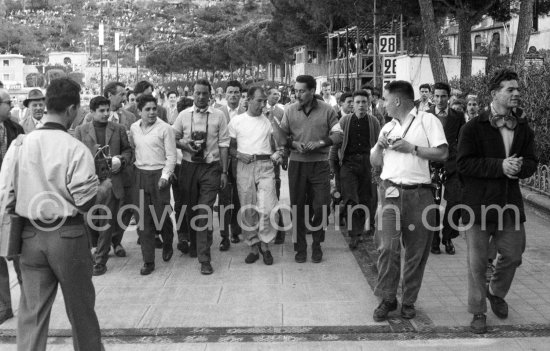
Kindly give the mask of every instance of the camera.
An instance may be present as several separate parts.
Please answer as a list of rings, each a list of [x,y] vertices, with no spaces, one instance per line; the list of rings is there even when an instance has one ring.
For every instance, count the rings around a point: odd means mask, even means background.
[[[94,157],[94,159],[96,174],[100,181],[111,177],[112,172],[112,157],[110,154],[110,150],[108,145],[98,149]]]
[[[389,137],[388,139],[388,143],[389,145],[393,145],[396,142],[402,139],[402,138],[398,136],[393,136],[395,137]]]
[[[206,132],[202,131],[193,131],[191,134],[191,140],[189,143],[193,149],[199,150],[190,158],[194,162],[205,162],[206,136]]]

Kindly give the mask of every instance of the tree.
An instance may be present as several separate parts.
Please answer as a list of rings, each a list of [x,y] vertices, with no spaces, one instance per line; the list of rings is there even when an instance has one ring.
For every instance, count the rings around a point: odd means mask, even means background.
[[[435,24],[435,15],[432,0],[419,0],[421,16],[422,20],[425,38],[428,43],[438,43],[440,42],[438,29]],[[432,69],[433,77],[436,82],[448,82],[447,76],[442,56],[440,46],[438,45],[428,45],[428,52]]]
[[[534,0],[521,0],[517,35],[514,49],[511,60],[511,65],[516,66],[523,65],[528,48],[531,32],[533,25],[533,18]]]

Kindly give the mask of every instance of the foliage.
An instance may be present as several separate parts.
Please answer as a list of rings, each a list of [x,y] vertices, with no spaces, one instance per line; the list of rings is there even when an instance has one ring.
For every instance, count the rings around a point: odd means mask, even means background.
[[[542,164],[550,164],[550,61],[541,66],[531,65],[524,67],[519,71],[522,100],[521,106],[524,110],[531,126],[535,133],[536,153],[539,160]],[[461,81],[454,81],[450,83],[455,88],[461,87],[464,94],[474,94],[478,96],[481,108],[486,108],[490,105],[491,99],[490,93],[488,90],[488,83],[493,72],[497,69],[503,67],[494,67],[488,75],[482,74],[466,78]]]
[[[27,88],[28,87],[44,87],[45,85],[45,78],[43,74],[39,73],[29,73],[25,78]]]

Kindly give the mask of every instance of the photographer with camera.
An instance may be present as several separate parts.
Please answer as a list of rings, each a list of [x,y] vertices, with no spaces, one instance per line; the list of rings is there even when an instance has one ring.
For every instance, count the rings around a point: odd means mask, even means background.
[[[208,106],[211,95],[211,86],[209,80],[201,79],[194,83],[194,106],[181,112],[172,127],[175,131],[177,147],[182,150],[183,158],[180,172],[178,176],[179,188],[186,207],[186,217],[190,224],[190,257],[197,257],[201,265],[201,273],[207,275],[213,273],[210,250],[213,239],[212,231],[213,223],[213,206],[220,188],[224,189],[228,181],[228,150],[230,142],[226,118],[222,111]]]
[[[125,127],[120,124],[109,121],[110,113],[110,102],[106,97],[96,96],[90,102],[90,110],[93,118],[92,123],[86,123],[77,127],[75,131],[75,138],[81,141],[91,152],[96,165],[96,173],[101,183],[105,183],[112,190],[102,204],[107,206],[111,214],[110,219],[102,218],[96,223],[99,228],[107,226],[105,230],[98,230],[97,248],[94,259],[93,275],[102,275],[107,271],[106,264],[108,259],[113,232],[117,229],[116,223],[118,210],[125,197],[125,174],[122,170],[131,163],[133,152],[128,139]],[[99,149],[108,146],[107,158]],[[92,230],[93,234],[97,231]]]
[[[457,112],[449,107],[450,87],[447,83],[436,83],[433,87],[433,100],[435,104],[429,108],[427,112],[436,116],[440,121],[443,126],[444,131],[448,144],[449,156],[445,162],[431,162],[433,180],[437,187],[435,196],[435,202],[439,205],[441,201],[441,192],[444,186],[444,198],[446,202],[445,210],[443,216],[443,226],[441,232],[441,241],[439,230],[436,230],[433,237],[431,253],[436,254],[441,254],[440,241],[445,247],[446,254],[455,255],[455,248],[451,240],[459,235],[458,230],[453,228],[458,228],[460,216],[460,211],[454,211],[452,218],[449,218],[449,210],[460,203],[462,192],[457,172],[456,158],[459,133],[465,122],[463,113]],[[436,211],[436,222],[439,227],[440,222],[440,212]]]
[[[403,243],[404,253],[401,317],[409,319],[416,317],[414,305],[417,299],[430,249],[433,232],[428,228],[434,224],[433,210],[426,213],[427,217],[423,218],[425,209],[434,203],[429,166],[429,161],[444,161],[448,155],[447,143],[441,123],[433,114],[418,111],[414,104],[414,91],[412,85],[405,81],[394,81],[385,86],[385,106],[389,115],[394,118],[381,129],[377,144],[371,149],[370,162],[375,167],[382,167],[381,180],[378,189],[379,206],[377,217],[378,224],[376,234],[379,255],[377,284],[374,293],[383,300],[374,311],[373,319],[378,322],[386,320],[389,312],[397,309],[397,291],[401,274],[401,243]]]
[[[163,251],[162,256],[164,261],[169,261],[173,253],[173,226],[169,215],[171,211],[170,200],[170,179],[172,178],[176,163],[176,148],[174,132],[170,125],[157,118],[157,100],[151,95],[141,95],[137,100],[137,108],[142,118],[133,124],[130,130],[135,148],[134,195],[134,202],[138,204],[142,197],[144,202],[144,213],[140,215],[138,226],[138,233],[140,240],[144,264],[140,272],[141,275],[149,275],[155,268],[155,232],[161,228],[155,228],[151,211],[154,211],[157,219],[165,219],[162,224],[163,234]],[[168,217],[162,215],[168,209]]]

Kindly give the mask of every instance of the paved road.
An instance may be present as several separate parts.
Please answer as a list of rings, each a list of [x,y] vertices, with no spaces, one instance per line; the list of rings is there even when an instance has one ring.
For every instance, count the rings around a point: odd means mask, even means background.
[[[471,316],[466,311],[466,277],[465,242],[463,236],[456,239],[457,254],[453,256],[443,254],[430,257],[417,307],[420,315],[411,322],[403,319],[395,312],[387,322],[377,323],[372,321],[372,312],[378,302],[371,292],[376,272],[376,253],[370,237],[353,254],[347,247],[346,238],[330,227],[324,247],[325,259],[319,264],[294,262],[290,233],[285,243],[273,250],[275,264],[267,267],[260,261],[250,266],[243,262],[248,250],[243,243],[232,246],[229,252],[222,253],[217,250],[218,236],[213,247],[213,263],[215,274],[201,277],[197,260],[178,254],[167,264],[162,261],[157,249],[157,268],[151,276],[140,276],[141,256],[135,233],[126,233],[124,241],[129,254],[127,258],[111,257],[106,275],[94,278],[97,297],[96,306],[107,350],[309,350],[358,350],[376,348],[383,350],[405,349],[486,350],[549,350],[550,322],[550,219],[528,207],[527,212],[528,246],[508,299],[511,308],[509,319],[499,320],[488,312],[488,322],[492,327],[488,335],[477,336],[467,332]],[[71,350],[70,329],[60,293],[53,308],[51,324],[51,350]],[[0,325],[0,350],[15,350],[13,334],[17,323],[15,318]],[[19,288],[14,280],[12,285],[13,305],[17,309]]]

